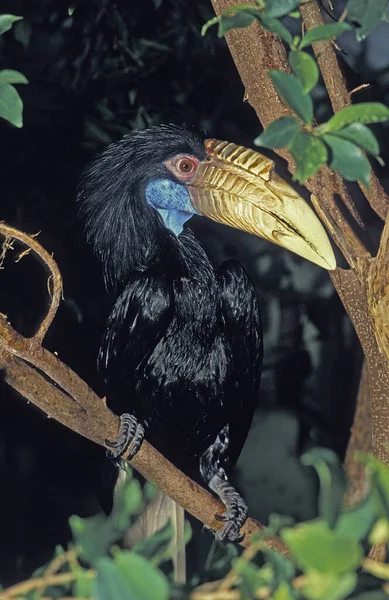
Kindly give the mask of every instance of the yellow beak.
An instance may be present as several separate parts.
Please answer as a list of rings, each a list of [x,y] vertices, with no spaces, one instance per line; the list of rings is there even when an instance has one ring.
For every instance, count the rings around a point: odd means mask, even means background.
[[[232,143],[209,139],[204,142],[208,158],[199,163],[194,178],[187,184],[195,210],[200,214],[217,221],[259,236],[279,245],[329,270],[336,269],[336,261],[332,248],[325,230],[315,213],[293,188],[280,178],[274,171],[274,162],[257,152]]]

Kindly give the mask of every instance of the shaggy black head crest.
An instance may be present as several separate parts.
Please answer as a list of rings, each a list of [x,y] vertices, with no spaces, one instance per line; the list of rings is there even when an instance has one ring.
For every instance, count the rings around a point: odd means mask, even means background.
[[[196,127],[186,125],[180,126],[169,124],[133,132],[105,148],[84,171],[79,187],[78,199],[81,204],[80,211],[85,223],[87,237],[104,266],[104,275],[107,286],[117,289],[126,283],[131,272],[142,271],[163,256],[173,237],[170,231],[165,227],[159,214],[147,204],[145,197],[146,184],[151,179],[161,177],[174,179],[173,175],[162,162],[179,153],[188,153],[197,157],[201,160],[205,157],[204,145],[205,133]]]

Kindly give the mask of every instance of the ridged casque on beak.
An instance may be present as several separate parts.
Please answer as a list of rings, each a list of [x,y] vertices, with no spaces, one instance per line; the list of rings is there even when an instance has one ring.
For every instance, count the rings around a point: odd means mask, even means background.
[[[326,232],[315,213],[290,185],[280,178],[274,171],[274,162],[253,150],[227,142],[211,139],[204,141],[208,158],[199,163],[195,175],[188,185],[193,205],[197,212],[214,220],[251,233],[277,244],[329,270],[336,269],[336,260]]]

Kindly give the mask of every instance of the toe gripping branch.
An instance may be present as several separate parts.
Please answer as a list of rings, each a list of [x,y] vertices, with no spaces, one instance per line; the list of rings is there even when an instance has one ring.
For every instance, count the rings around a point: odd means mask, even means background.
[[[240,495],[230,483],[219,475],[215,474],[209,482],[209,487],[220,499],[224,503],[226,510],[223,516],[215,515],[217,520],[226,522],[224,527],[215,534],[216,539],[223,541],[226,540],[239,543],[245,536],[240,534],[240,530],[247,518],[248,514],[248,507]]]
[[[120,417],[120,428],[119,433],[116,439],[112,441],[106,439],[105,442],[110,449],[108,452],[111,459],[118,460],[125,453],[131,443],[132,443],[130,451],[128,455],[128,460],[132,460],[140,448],[144,438],[145,431],[143,425],[139,423],[135,416],[134,416],[129,413],[123,413]]]

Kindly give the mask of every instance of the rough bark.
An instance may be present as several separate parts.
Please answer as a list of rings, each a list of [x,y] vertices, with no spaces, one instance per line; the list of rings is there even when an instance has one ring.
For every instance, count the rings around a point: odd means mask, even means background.
[[[370,393],[367,368],[366,363],[364,363],[361,374],[354,422],[351,435],[344,462],[349,481],[349,484],[344,503],[346,507],[351,507],[356,505],[362,501],[366,496],[369,490],[368,481],[366,475],[366,466],[360,462],[355,460],[355,454],[358,452],[368,453],[372,450],[371,427],[370,400]]]

